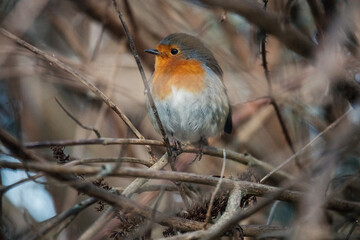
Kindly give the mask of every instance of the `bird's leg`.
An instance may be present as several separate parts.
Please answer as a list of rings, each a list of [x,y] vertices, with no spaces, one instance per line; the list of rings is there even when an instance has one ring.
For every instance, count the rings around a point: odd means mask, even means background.
[[[173,134],[171,138],[172,139],[170,139],[172,147],[171,146],[171,150],[175,155],[176,153],[176,156],[180,155],[180,154],[182,151],[182,147],[181,142],[177,140],[177,139],[173,137]]]
[[[199,162],[202,158],[203,154],[203,150],[204,146],[208,146],[208,142],[206,138],[202,137],[201,137],[199,141],[199,151],[196,155],[194,159],[192,160],[190,164],[192,164],[197,158],[198,160]]]

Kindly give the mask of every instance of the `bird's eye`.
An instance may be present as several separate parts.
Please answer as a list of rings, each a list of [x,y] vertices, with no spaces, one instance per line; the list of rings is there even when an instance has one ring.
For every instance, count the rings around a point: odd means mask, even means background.
[[[178,52],[178,50],[176,49],[171,49],[171,53],[172,55],[176,55]]]

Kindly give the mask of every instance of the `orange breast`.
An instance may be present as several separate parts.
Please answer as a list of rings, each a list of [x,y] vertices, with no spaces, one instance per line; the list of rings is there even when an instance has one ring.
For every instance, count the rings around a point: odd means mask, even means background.
[[[167,97],[171,92],[173,87],[195,93],[202,91],[205,85],[204,80],[205,72],[204,68],[200,62],[193,59],[187,60],[180,57],[175,58],[163,57],[156,57],[155,70],[152,81],[152,92],[155,97],[159,99],[163,99]]]

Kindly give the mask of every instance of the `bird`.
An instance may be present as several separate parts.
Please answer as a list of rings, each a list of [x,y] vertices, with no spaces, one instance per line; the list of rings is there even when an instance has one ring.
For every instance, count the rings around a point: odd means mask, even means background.
[[[173,33],[162,39],[155,49],[146,49],[145,52],[155,55],[155,64],[154,71],[148,83],[158,114],[166,134],[173,143],[190,143],[194,144],[197,143],[208,145],[207,139],[219,135],[223,132],[231,134],[232,130],[232,113],[230,104],[226,89],[223,82],[223,72],[211,51],[197,37],[184,33]],[[151,122],[157,132],[161,133],[151,106],[147,98],[146,104]]]

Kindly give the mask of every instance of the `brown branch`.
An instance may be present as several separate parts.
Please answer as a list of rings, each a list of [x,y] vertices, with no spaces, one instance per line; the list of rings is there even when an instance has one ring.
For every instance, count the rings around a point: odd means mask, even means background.
[[[265,30],[268,33],[273,35],[278,38],[281,42],[291,50],[306,58],[311,58],[314,53],[315,45],[311,42],[309,38],[300,32],[294,25],[290,24],[281,23],[279,17],[276,13],[266,12],[260,7],[260,5],[252,1],[224,0],[199,0],[202,2],[209,5],[213,6],[220,7],[226,10],[235,12],[241,15],[245,18],[251,23],[255,24],[260,28]]]
[[[277,117],[286,141],[293,155],[296,153],[296,152],[288,130],[278,105],[274,98],[272,98],[271,103],[274,108],[275,112]],[[297,157],[295,156],[294,158],[297,166],[300,170],[302,168],[301,164],[299,162]]]
[[[327,132],[332,129],[340,123],[352,110],[351,108],[350,110],[349,110],[339,118],[331,124],[325,129],[315,137],[307,144],[293,155],[287,159],[274,169],[270,171],[267,175],[263,177],[260,181],[262,183],[273,174],[275,173],[293,160],[298,156],[304,152]]]
[[[34,240],[38,239],[44,236],[51,230],[54,228],[59,226],[61,222],[62,222],[68,218],[74,218],[82,211],[86,208],[93,204],[97,202],[97,198],[88,198],[79,203],[78,203],[68,210],[65,211],[59,214],[55,217],[45,223],[38,229],[34,235],[30,236],[29,235],[24,237],[23,239]]]
[[[104,145],[125,144],[145,145],[164,146],[163,142],[162,141],[154,140],[143,139],[129,138],[98,138],[96,139],[92,139],[70,140],[49,141],[37,142],[32,142],[26,143],[23,145],[27,148],[41,148],[55,146],[69,146],[90,145]]]
[[[70,140],[51,141],[37,142],[30,142],[23,144],[27,148],[40,148],[54,146],[73,146],[89,144],[100,144],[104,145],[119,144],[144,144],[160,146],[164,146],[163,142],[155,140],[139,139],[105,138],[99,139],[92,139]],[[235,161],[245,165],[252,166],[257,166],[268,172],[274,171],[274,167],[267,163],[259,160],[248,154],[243,154],[239,153],[229,150],[225,150],[227,159]],[[202,146],[202,154],[223,158],[223,149],[213,147],[209,146]],[[197,147],[190,145],[182,146],[182,152],[195,153],[199,153],[200,149]],[[284,180],[285,179],[289,179],[292,177],[286,173],[281,171],[277,171],[273,177]]]
[[[13,153],[16,153],[16,157],[17,155],[21,160],[26,161],[27,161],[30,159],[31,159],[37,162],[47,162],[47,161],[39,157],[31,152],[27,150],[24,150],[15,138],[7,132],[4,129],[0,128],[0,137],[1,143]]]
[[[69,166],[85,164],[94,163],[117,162],[121,162],[132,163],[141,164],[145,166],[150,167],[154,164],[146,160],[139,159],[130,157],[123,157],[121,158],[93,158],[74,160],[67,163],[63,165],[65,166]],[[30,177],[32,178],[26,178],[18,181],[10,185],[0,187],[0,195],[4,194],[7,191],[21,184],[44,176],[44,174],[38,174],[36,175]],[[154,189],[150,187],[149,189]],[[156,190],[151,190],[154,191]]]
[[[86,126],[83,124],[70,113],[61,103],[56,97],[55,99],[56,101],[63,111],[74,121],[82,128],[86,130],[93,131],[99,139],[100,137],[101,139],[101,136],[98,130],[93,127],[90,127]]]
[[[204,224],[204,229],[206,229],[210,219],[213,206],[213,205],[216,195],[218,192],[220,188],[222,181],[224,177],[224,173],[226,164],[226,153],[224,149],[223,154],[223,160],[222,167],[218,183],[216,186],[216,187],[211,196],[208,209],[207,210],[206,216]]]
[[[264,70],[264,74],[268,85],[268,93],[270,97],[271,101],[271,103],[275,111],[275,113],[279,121],[280,126],[285,137],[285,139],[293,155],[296,153],[295,149],[286,125],[278,105],[272,93],[272,88],[270,76],[270,72],[268,67],[267,56],[266,46],[267,38],[267,34],[265,30],[261,29],[262,33],[263,33],[263,37],[261,41],[261,47],[262,65]],[[266,11],[268,0],[263,0],[264,4],[264,11]],[[300,170],[301,166],[297,158],[295,158],[295,161]]]
[[[93,163],[119,163],[117,162],[126,163],[133,163],[140,164],[145,166],[150,167],[154,164],[149,161],[132,157],[122,157],[120,158],[90,158],[73,160],[66,164],[64,165],[77,165]]]
[[[111,173],[109,176],[126,177],[137,177],[157,179],[165,179],[173,181],[177,181],[188,182],[213,186],[217,185],[219,180],[218,178],[209,176],[183,172],[166,171],[162,171],[147,169],[142,169],[126,167],[123,167]],[[239,187],[246,190],[246,193],[257,196],[265,196],[272,194],[277,195],[274,199],[291,202],[299,202],[305,196],[302,192],[286,190],[276,187],[274,187],[261,184],[244,181],[240,181],[229,179],[223,179],[222,183],[223,187],[230,188]],[[28,169],[36,171],[42,171],[51,176],[57,175],[66,176],[70,174],[75,174],[87,176],[88,175],[95,175],[102,171],[102,167],[92,166],[74,166],[70,167],[48,164],[42,164],[29,162],[25,164],[8,162],[0,162],[0,167],[14,169]],[[327,202],[326,208],[337,211],[352,212],[360,212],[360,203],[349,201],[336,199],[332,199]]]
[[[172,155],[170,145],[170,143],[165,131],[154,102],[146,76],[144,71],[138,54],[136,48],[134,41],[124,20],[122,16],[122,14],[117,5],[116,0],[112,0],[115,9],[121,22],[123,28],[129,44],[130,48],[130,49],[135,60],[142,78],[142,79],[145,89],[146,94],[153,112],[156,119],[157,124],[160,130],[163,137],[166,148],[169,156],[171,156]]]

